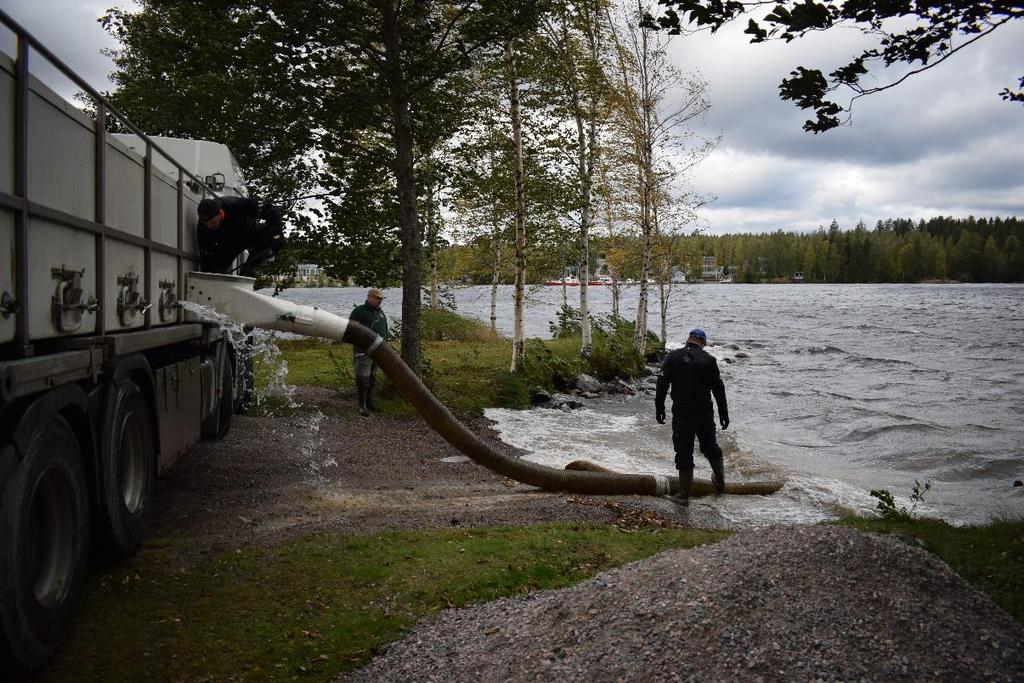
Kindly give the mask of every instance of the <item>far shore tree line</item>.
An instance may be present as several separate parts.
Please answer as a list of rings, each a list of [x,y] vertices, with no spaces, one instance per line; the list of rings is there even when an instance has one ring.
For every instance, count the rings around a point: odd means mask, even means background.
[[[718,263],[728,265],[734,282],[769,282],[788,279],[796,272],[802,273],[805,282],[834,283],[909,283],[932,280],[953,280],[963,282],[1024,282],[1024,221],[1016,218],[967,218],[937,217],[927,220],[893,219],[879,220],[872,230],[862,222],[849,229],[841,229],[837,222],[811,233],[777,232],[766,234],[741,234],[684,238],[695,243],[691,248],[697,253],[714,255]]]
[[[852,228],[843,229],[836,221],[813,232],[777,231],[766,233],[707,234],[673,235],[654,250],[655,267],[650,270],[650,280],[657,284],[678,281],[681,272],[691,281],[701,279],[703,258],[710,255],[734,283],[790,282],[797,273],[808,283],[909,283],[933,281],[1024,283],[1024,221],[1015,217],[973,218],[936,217],[928,220],[895,219],[879,220],[872,229],[862,221]],[[478,242],[455,244],[439,250],[428,283],[428,304],[437,307],[436,289],[445,285],[491,285],[495,282],[489,244]],[[641,275],[636,236],[595,236],[591,238],[588,271],[592,276],[607,275],[621,281],[636,281]],[[576,263],[565,262],[558,244],[536,243],[529,252],[526,282],[536,284],[559,279],[568,271],[578,277],[583,272]],[[507,258],[499,265],[497,284],[514,284],[514,264]],[[291,257],[316,259],[316,245],[295,244]]]

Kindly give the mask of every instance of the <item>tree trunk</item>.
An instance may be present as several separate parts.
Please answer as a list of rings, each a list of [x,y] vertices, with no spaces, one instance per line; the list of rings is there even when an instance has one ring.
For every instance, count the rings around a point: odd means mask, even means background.
[[[422,239],[417,219],[415,178],[413,125],[405,76],[402,70],[397,11],[393,0],[381,4],[384,42],[392,121],[392,136],[396,154],[393,167],[399,199],[399,230],[401,245],[403,298],[402,303],[402,315],[401,356],[410,369],[419,376],[421,369],[421,351],[420,336],[422,267]]]
[[[520,367],[525,350],[524,319],[526,251],[525,202],[522,134],[519,107],[519,86],[516,62],[511,41],[505,43],[505,56],[509,71],[509,81],[510,107],[515,165],[515,264],[513,345],[510,372],[515,373]]]
[[[641,356],[646,352],[647,326],[648,281],[650,277],[654,227],[652,217],[652,208],[654,197],[654,139],[655,98],[652,92],[651,76],[648,66],[649,45],[647,30],[640,29],[640,90],[639,94],[640,100],[641,129],[638,147],[638,173],[640,184],[642,247],[640,291],[635,328],[634,348]]]
[[[641,156],[638,172],[640,183],[642,250],[641,259],[640,286],[637,312],[635,322],[634,349],[641,355],[646,352],[647,330],[647,308],[649,296],[648,282],[651,272],[651,260],[653,241],[653,229],[651,211],[651,201],[652,195],[651,178],[652,174],[650,153],[651,147],[649,143],[644,146],[645,153]]]
[[[437,231],[434,222],[433,207],[434,197],[434,182],[430,181],[427,188],[426,207],[426,213],[427,233],[429,237],[430,249],[430,309],[435,310],[439,309],[438,290],[438,286]]]
[[[585,115],[588,125],[584,136],[584,118],[578,90],[573,91],[576,119],[579,154],[578,158],[582,206],[581,211],[581,285],[580,298],[581,320],[581,356],[588,359],[592,353],[592,339],[591,318],[589,310],[589,259],[589,235],[594,219],[593,196],[593,183],[598,157],[598,115],[597,89],[592,84],[588,89],[588,107]],[[599,11],[589,12],[589,7],[584,4],[581,9],[585,16],[589,58],[596,64],[600,62],[599,31]]]
[[[493,267],[490,300],[490,323],[492,332],[496,334],[498,330],[496,322],[497,320],[497,296],[500,277],[500,264],[501,246],[500,242],[496,237],[495,242]],[[497,225],[495,225],[495,235],[497,235]]]
[[[667,343],[667,317],[672,289],[672,272],[671,261],[669,257],[670,245],[664,242],[664,249],[661,255],[663,266],[659,268],[658,284],[660,323],[660,335],[663,345]],[[654,200],[652,208],[654,233],[661,240],[661,234],[658,217],[658,202]]]
[[[634,348],[639,354],[644,354],[646,350],[647,316],[647,310],[649,295],[648,281],[650,276],[651,242],[649,228],[645,228],[642,245],[642,254],[638,303],[635,321]]]
[[[671,282],[669,283],[659,283],[659,298],[661,339],[663,344],[667,344],[667,315],[672,286]]]
[[[579,149],[578,154],[582,207],[581,205],[580,254],[580,300],[581,322],[581,355],[586,358],[592,354],[592,334],[589,310],[589,282],[590,278],[589,263],[589,233],[593,219],[592,200],[592,191],[596,136],[596,122],[592,117],[589,123],[588,135],[584,135],[584,122],[577,107],[576,119]]]
[[[609,247],[615,243],[613,208],[613,196],[608,177],[606,164],[600,164],[600,182],[603,189],[603,211]],[[608,258],[610,254],[606,253],[606,265],[608,273],[611,278],[612,314],[613,318],[620,318],[620,295],[619,274],[611,264]]]

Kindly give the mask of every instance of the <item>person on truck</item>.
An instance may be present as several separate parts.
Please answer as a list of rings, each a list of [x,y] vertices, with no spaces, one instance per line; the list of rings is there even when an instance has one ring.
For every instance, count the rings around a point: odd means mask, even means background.
[[[365,417],[375,410],[374,398],[373,394],[376,382],[376,364],[368,354],[353,346],[354,357],[353,362],[355,373],[359,408],[359,414]],[[365,303],[354,308],[349,319],[362,325],[374,332],[386,341],[389,335],[387,319],[382,309],[384,293],[381,289],[373,288],[368,290]]]
[[[272,258],[284,244],[281,210],[276,206],[268,202],[261,205],[253,198],[233,196],[203,199],[197,206],[198,217],[197,238],[200,257],[200,270],[204,272],[227,274],[231,273],[233,261],[247,248],[250,252],[247,260],[238,269],[238,274],[249,277],[255,277],[257,267]]]
[[[672,499],[683,506],[688,505],[693,478],[694,465],[693,454],[695,435],[699,442],[701,451],[711,464],[715,490],[720,495],[724,489],[724,468],[723,453],[717,442],[714,416],[711,397],[717,402],[720,427],[725,431],[730,423],[725,391],[716,359],[704,350],[707,343],[705,330],[697,328],[690,331],[685,347],[670,352],[664,362],[657,382],[655,403],[657,423],[664,424],[666,419],[665,400],[671,389],[673,414],[672,426],[676,468],[679,472],[679,491]]]

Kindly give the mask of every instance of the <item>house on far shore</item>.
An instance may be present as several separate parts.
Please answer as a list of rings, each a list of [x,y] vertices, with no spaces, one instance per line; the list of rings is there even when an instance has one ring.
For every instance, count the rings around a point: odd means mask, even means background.
[[[715,256],[704,256],[702,259],[702,271],[701,276],[704,281],[720,281],[724,279],[724,267],[718,266]]]
[[[318,264],[302,263],[296,265],[296,277],[300,282],[309,283],[318,281],[323,276],[323,270]]]

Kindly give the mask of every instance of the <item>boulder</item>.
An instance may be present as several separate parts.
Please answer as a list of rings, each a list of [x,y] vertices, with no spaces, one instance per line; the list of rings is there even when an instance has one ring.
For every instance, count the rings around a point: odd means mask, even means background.
[[[630,385],[620,378],[616,378],[605,384],[605,389],[608,393],[615,394],[632,395],[636,392]]]
[[[551,402],[552,396],[547,391],[540,387],[535,387],[530,390],[530,400],[533,405],[539,405]]]
[[[586,374],[580,374],[577,378],[575,384],[576,388],[583,392],[598,392],[601,388],[601,383],[595,378]]]
[[[564,394],[556,394],[551,397],[551,401],[542,405],[542,407],[567,411],[582,408],[584,404],[582,402],[575,400],[572,396]]]
[[[748,353],[740,351],[735,354],[735,357],[740,359],[744,358],[748,358],[750,357]]]

